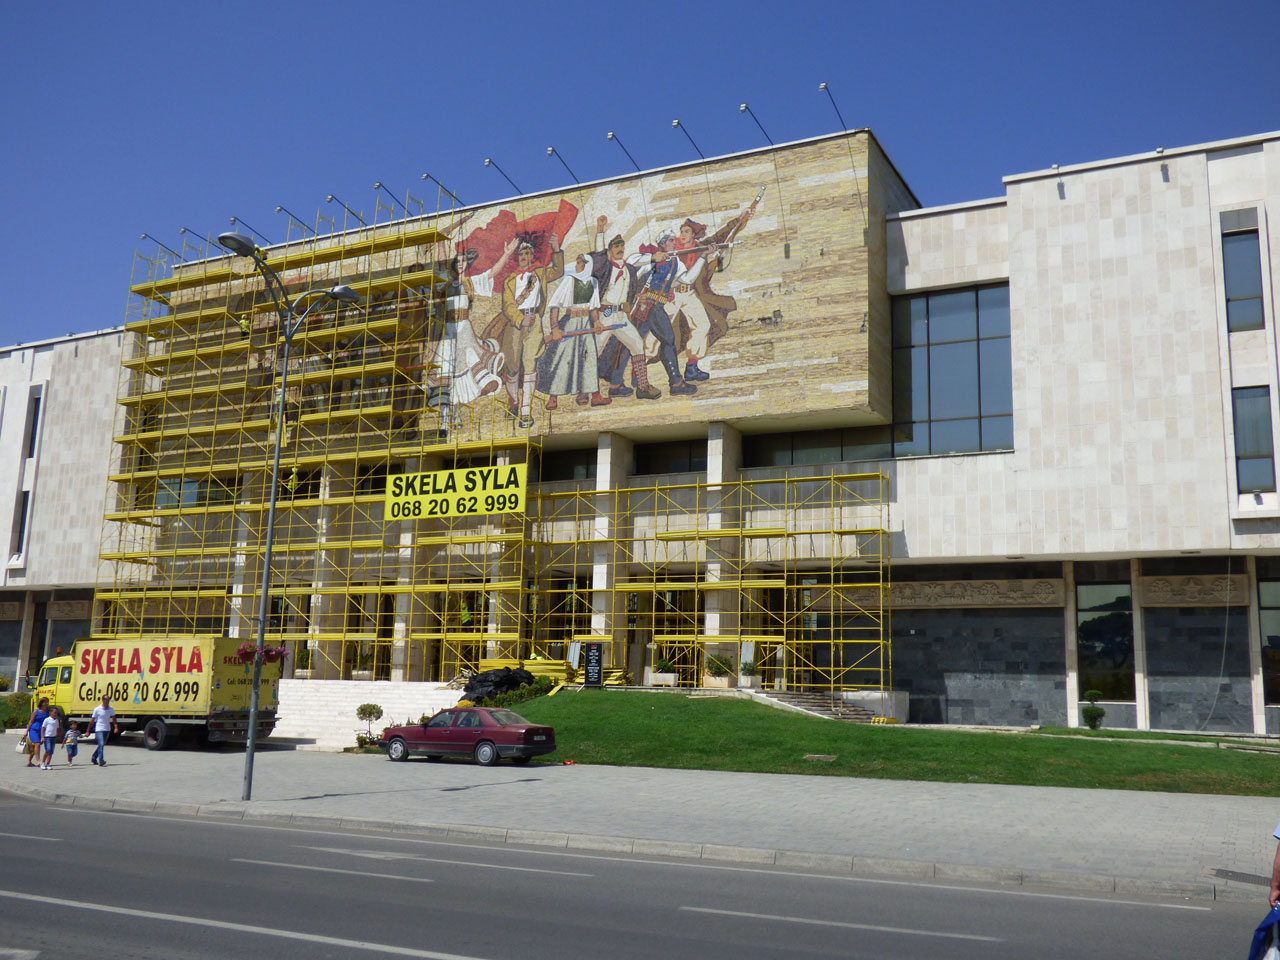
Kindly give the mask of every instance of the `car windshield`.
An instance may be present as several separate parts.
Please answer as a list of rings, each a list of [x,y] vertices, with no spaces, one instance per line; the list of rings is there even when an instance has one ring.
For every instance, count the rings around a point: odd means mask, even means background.
[[[491,710],[490,715],[499,726],[518,725],[526,725],[530,722],[517,714],[509,710]]]

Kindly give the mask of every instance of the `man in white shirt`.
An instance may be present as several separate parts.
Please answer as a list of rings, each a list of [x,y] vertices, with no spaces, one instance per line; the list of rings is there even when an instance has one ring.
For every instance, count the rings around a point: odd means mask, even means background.
[[[108,735],[113,732],[118,733],[118,725],[115,719],[115,711],[110,705],[110,698],[105,694],[101,700],[101,704],[95,707],[90,717],[90,726],[95,736],[97,747],[90,759],[92,764],[105,767],[105,757],[104,750]]]

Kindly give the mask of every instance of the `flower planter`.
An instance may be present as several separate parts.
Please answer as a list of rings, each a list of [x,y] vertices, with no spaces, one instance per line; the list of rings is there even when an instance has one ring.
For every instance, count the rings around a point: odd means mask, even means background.
[[[655,686],[672,687],[676,686],[677,676],[675,672],[658,672],[650,671],[648,677],[648,682],[650,686]]]
[[[730,682],[731,678],[727,675],[723,676],[714,676],[704,673],[702,683],[703,688],[720,688],[727,689],[731,686]]]
[[[758,689],[761,685],[761,680],[759,675],[739,675],[737,679],[737,687],[747,689]]]
[[[351,673],[351,680],[372,680],[372,675],[373,671],[370,669],[363,669],[361,670],[353,670]]]
[[[293,673],[293,679],[310,679],[312,671],[308,668],[304,668],[302,669],[295,669]]]

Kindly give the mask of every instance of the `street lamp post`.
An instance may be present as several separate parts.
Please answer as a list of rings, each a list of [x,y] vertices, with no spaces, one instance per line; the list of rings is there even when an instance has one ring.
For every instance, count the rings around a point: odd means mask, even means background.
[[[343,285],[307,290],[290,303],[281,278],[267,263],[262,253],[250,237],[229,231],[218,236],[218,243],[234,255],[252,258],[276,306],[283,329],[283,352],[279,381],[273,459],[268,498],[268,517],[263,552],[263,565],[257,625],[257,631],[247,735],[242,800],[249,801],[251,796],[261,678],[269,604],[270,579],[279,478],[289,358],[292,338],[314,309],[330,300],[342,303],[358,303],[359,297],[349,286]],[[295,317],[296,308],[312,296],[317,298]]]

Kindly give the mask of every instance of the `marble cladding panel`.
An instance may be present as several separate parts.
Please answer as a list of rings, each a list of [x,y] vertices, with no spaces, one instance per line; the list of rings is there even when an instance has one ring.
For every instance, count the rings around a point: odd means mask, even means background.
[[[1066,718],[1063,618],[1061,609],[918,610],[894,611],[893,627],[894,688],[909,693],[910,722],[1000,725],[1064,725]]]
[[[1247,611],[1243,608],[1210,607],[1206,608],[1149,608],[1144,611],[1147,653],[1148,696],[1151,728],[1168,730],[1253,732],[1248,644]]]

